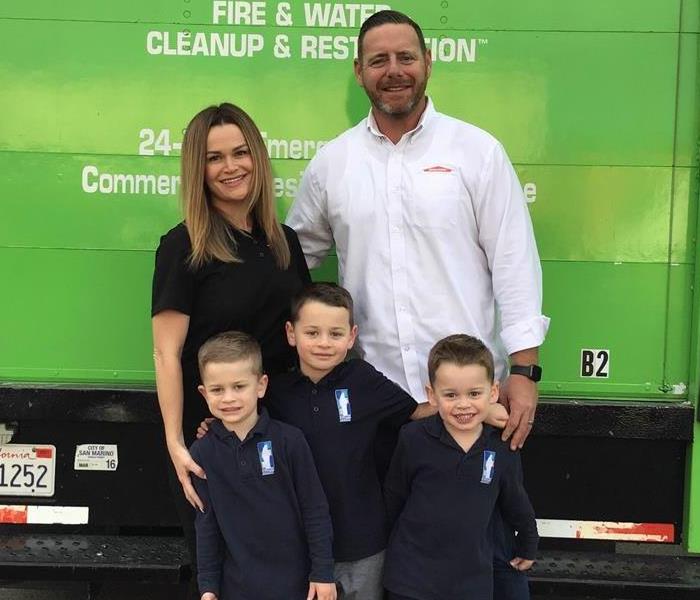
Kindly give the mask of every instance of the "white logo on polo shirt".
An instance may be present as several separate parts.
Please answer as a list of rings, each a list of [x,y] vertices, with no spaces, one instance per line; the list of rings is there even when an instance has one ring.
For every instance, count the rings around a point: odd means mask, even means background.
[[[274,458],[272,448],[272,442],[270,440],[266,441],[258,442],[257,446],[262,475],[264,476],[274,474],[275,470]]]
[[[483,454],[483,461],[482,468],[481,483],[486,484],[490,484],[492,481],[495,464],[495,460],[496,454],[494,451],[485,450]]]
[[[348,422],[352,419],[350,402],[348,389],[335,389],[335,395],[340,423],[341,422]]]

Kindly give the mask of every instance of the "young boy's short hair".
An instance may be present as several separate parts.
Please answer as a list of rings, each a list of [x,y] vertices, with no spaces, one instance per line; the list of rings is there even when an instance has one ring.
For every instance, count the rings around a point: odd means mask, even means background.
[[[228,331],[216,335],[207,340],[200,348],[198,352],[198,360],[200,375],[204,370],[209,363],[229,363],[250,360],[253,372],[259,376],[263,374],[261,349],[257,341],[249,334],[238,331]]]
[[[492,354],[482,341],[477,338],[464,334],[454,334],[439,340],[431,349],[428,358],[428,372],[430,384],[433,385],[436,373],[442,363],[451,363],[459,366],[478,365],[483,366],[486,370],[488,378],[492,383],[494,379],[494,362]]]
[[[348,309],[350,325],[354,327],[353,302],[352,296],[346,289],[332,282],[314,282],[304,287],[292,300],[290,322],[295,323],[298,321],[300,312],[304,305],[313,301],[321,303],[328,306]]]

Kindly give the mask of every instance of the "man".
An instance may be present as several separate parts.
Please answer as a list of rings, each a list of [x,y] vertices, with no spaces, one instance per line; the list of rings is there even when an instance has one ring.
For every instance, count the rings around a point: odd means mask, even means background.
[[[497,378],[503,379],[510,363],[510,372],[501,386],[500,400],[511,412],[503,435],[515,449],[523,446],[534,421],[537,402],[538,348],[545,336],[549,320],[541,314],[541,270],[530,219],[519,181],[502,146],[489,134],[473,126],[437,112],[425,93],[433,62],[419,25],[397,11],[381,11],[368,18],[361,27],[354,70],[372,105],[367,118],[322,148],[308,166],[287,222],[298,233],[309,267],[318,266],[335,242],[338,258],[340,283],[353,294],[361,337],[359,345],[367,360],[421,401],[425,401],[427,355],[435,341],[453,333],[465,333],[483,339],[495,356]]]

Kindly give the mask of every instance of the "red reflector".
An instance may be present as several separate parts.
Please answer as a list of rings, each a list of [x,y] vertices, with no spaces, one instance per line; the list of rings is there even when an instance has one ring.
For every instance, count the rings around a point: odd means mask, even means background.
[[[35,454],[37,458],[51,458],[52,456],[52,452],[53,452],[52,448],[36,448],[35,450]]]
[[[24,524],[27,523],[27,506],[5,506],[0,509],[0,523]]]

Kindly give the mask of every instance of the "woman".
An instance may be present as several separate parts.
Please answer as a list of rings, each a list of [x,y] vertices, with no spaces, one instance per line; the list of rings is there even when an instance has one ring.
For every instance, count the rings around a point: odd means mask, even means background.
[[[193,440],[197,424],[208,415],[205,402],[198,392],[197,352],[201,344],[214,334],[233,329],[251,333],[261,344],[265,369],[269,373],[281,372],[292,366],[295,357],[284,336],[284,322],[289,318],[290,298],[311,280],[296,234],[276,219],[271,168],[263,140],[257,127],[245,112],[230,103],[206,108],[195,116],[187,127],[182,146],[181,175],[184,221],[163,236],[156,254],[152,302],[152,320],[157,393],[163,419],[167,449],[185,498],[191,505],[201,509],[202,505],[190,481],[190,473],[203,477],[203,471],[191,458],[187,448]],[[191,524],[193,516],[182,518]]]

